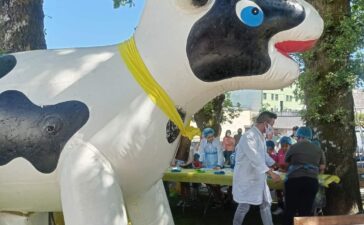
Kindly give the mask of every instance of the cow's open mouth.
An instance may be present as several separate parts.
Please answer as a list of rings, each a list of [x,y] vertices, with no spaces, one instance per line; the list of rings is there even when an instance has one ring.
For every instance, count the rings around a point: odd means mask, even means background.
[[[282,54],[289,58],[292,58],[288,55],[291,53],[297,53],[306,51],[310,49],[314,46],[317,41],[318,40],[311,40],[307,41],[289,41],[279,42],[275,44],[275,48]]]

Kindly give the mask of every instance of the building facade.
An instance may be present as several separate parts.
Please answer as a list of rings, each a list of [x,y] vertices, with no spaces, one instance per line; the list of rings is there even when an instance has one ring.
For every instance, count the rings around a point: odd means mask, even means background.
[[[232,123],[228,123],[222,124],[222,138],[226,130],[230,129],[234,135],[237,129],[242,128],[244,132],[251,127],[254,121],[254,119],[262,109],[274,112],[278,117],[275,124],[275,132],[284,135],[291,134],[292,127],[297,126],[301,126],[304,124],[299,114],[300,110],[304,109],[304,106],[300,100],[296,98],[294,92],[297,86],[293,85],[282,89],[272,90],[244,90],[234,91],[229,94],[232,102],[235,107],[238,107],[243,110],[239,117],[233,120]]]
[[[296,98],[294,92],[296,88],[297,87],[293,84],[290,86],[282,89],[272,90],[266,90],[262,91],[262,102],[261,106],[266,109],[273,112],[298,112],[303,109],[304,109],[304,106],[300,99]]]

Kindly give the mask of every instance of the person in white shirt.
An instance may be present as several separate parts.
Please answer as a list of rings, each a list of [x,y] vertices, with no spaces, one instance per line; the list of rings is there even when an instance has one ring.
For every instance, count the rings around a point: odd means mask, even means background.
[[[265,138],[264,134],[268,135],[273,132],[273,126],[277,115],[267,111],[259,114],[253,127],[243,134],[236,148],[235,164],[233,180],[233,199],[239,204],[236,210],[233,221],[233,225],[241,225],[251,205],[259,205],[262,221],[264,225],[273,225],[270,206],[272,201],[268,185],[266,180],[268,174],[274,182],[280,182],[280,176],[274,173],[269,167],[275,164],[274,160],[269,157],[266,150]]]

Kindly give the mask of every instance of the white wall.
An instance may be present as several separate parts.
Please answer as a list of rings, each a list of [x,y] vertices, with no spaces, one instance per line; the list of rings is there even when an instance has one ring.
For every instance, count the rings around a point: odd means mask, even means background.
[[[223,125],[222,123],[222,130],[220,138],[222,140],[225,135],[226,130],[231,130],[233,137],[236,133],[237,135],[237,130],[238,128],[242,128],[244,134],[245,130],[245,128],[250,127],[253,123],[252,118],[256,116],[260,112],[252,111],[241,111],[239,117],[234,119],[231,124],[227,122],[226,121]]]

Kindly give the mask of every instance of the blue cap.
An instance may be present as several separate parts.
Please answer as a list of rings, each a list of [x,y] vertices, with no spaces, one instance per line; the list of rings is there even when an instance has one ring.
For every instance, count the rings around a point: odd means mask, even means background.
[[[211,128],[205,128],[203,131],[203,135],[205,138],[210,135],[214,135],[215,133],[215,131]]]
[[[296,136],[299,137],[309,140],[313,139],[312,138],[312,130],[308,127],[300,127],[296,132]]]
[[[290,137],[286,136],[284,136],[280,138],[280,143],[281,145],[285,144],[292,145],[292,141]]]
[[[267,148],[271,147],[269,148],[275,148],[275,143],[271,140],[267,140],[266,143]]]

